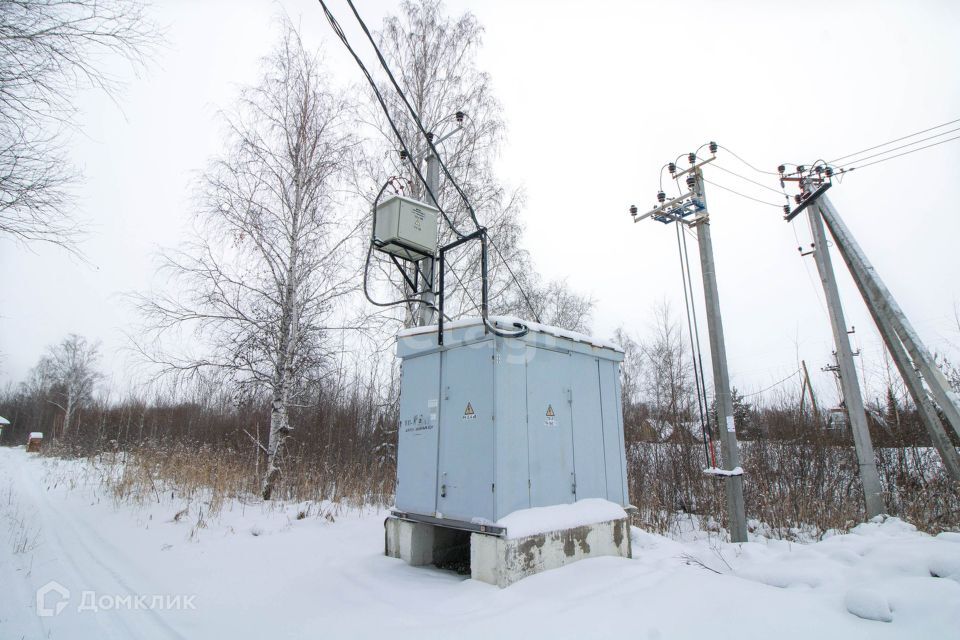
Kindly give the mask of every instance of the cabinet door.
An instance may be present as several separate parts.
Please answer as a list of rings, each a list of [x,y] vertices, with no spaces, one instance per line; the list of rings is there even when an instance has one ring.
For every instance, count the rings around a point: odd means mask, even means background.
[[[577,354],[571,355],[572,397],[572,413],[576,492],[576,499],[593,498],[607,498],[606,467],[598,358]]]
[[[528,346],[526,354],[527,392],[527,413],[530,471],[530,491],[532,507],[569,503],[574,501],[574,468],[570,400],[569,362],[571,357],[567,354]]]
[[[494,438],[493,425],[493,342],[488,341],[449,350],[443,353],[441,382],[440,457],[437,497],[438,512],[447,518],[469,521],[474,518],[493,519],[494,488],[493,451]]]
[[[440,353],[435,353],[405,359],[402,365],[400,408],[398,432],[396,505],[399,510],[433,516],[436,510],[438,415],[440,383]]]

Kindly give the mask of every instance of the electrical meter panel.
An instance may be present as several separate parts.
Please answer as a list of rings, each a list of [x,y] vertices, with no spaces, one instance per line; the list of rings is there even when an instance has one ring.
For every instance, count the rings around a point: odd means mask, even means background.
[[[377,207],[375,220],[374,243],[378,250],[392,254],[402,259],[415,261],[434,256],[437,248],[438,218],[439,210],[424,203],[398,195],[394,195],[380,203]]]

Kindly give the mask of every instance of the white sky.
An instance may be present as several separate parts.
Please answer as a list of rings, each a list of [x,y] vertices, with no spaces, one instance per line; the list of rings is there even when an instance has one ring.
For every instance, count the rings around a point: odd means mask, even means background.
[[[761,168],[833,158],[960,117],[960,2],[594,2],[449,0],[448,12],[473,11],[487,30],[479,65],[490,72],[510,128],[498,169],[506,183],[526,188],[526,242],[539,269],[549,278],[568,278],[572,287],[596,297],[595,333],[607,337],[619,325],[643,335],[654,303],[665,298],[682,310],[674,230],[654,222],[632,225],[626,209],[635,202],[642,210],[653,204],[661,165],[713,138]],[[83,248],[91,264],[80,263],[54,248],[35,246],[29,250],[0,239],[0,320],[1,384],[19,381],[47,346],[72,331],[103,342],[104,365],[118,387],[126,381],[124,330],[132,321],[119,293],[148,288],[153,274],[152,253],[180,241],[191,212],[191,181],[220,146],[217,110],[231,106],[239,87],[257,80],[260,60],[276,42],[274,18],[282,9],[301,24],[307,43],[323,46],[335,77],[344,84],[360,82],[360,74],[332,34],[316,2],[158,1],[154,14],[167,28],[167,43],[144,78],[132,78],[117,103],[91,91],[78,97],[83,114],[70,152],[87,177],[79,192],[79,208],[94,226]],[[833,381],[818,369],[830,360],[832,341],[812,258],[798,258],[794,229],[805,246],[810,236],[804,217],[787,226],[778,210],[707,186],[732,382],[743,392],[755,391],[786,377],[804,357],[819,389],[833,396]],[[832,200],[931,349],[957,355],[960,335],[954,314],[960,299],[957,203],[960,199],[960,141],[853,173],[830,192]],[[839,256],[835,256],[848,323],[856,326],[866,372],[882,369],[880,342]],[[709,169],[707,179],[780,204],[779,196]],[[357,4],[372,28],[395,3],[366,1]],[[363,44],[344,1],[332,0],[331,5],[356,45]],[[755,179],[760,177],[721,152],[719,163]]]

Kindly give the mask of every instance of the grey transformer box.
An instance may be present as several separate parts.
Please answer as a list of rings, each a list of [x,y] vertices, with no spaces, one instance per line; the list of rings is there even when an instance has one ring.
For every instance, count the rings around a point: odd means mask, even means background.
[[[434,256],[437,250],[438,220],[439,210],[427,204],[395,194],[377,205],[374,230],[374,243],[378,249],[394,255],[403,259],[415,261]]]
[[[438,345],[436,325],[403,330],[397,337],[397,354],[402,363],[397,470],[396,509],[404,513],[444,519],[448,526],[490,524],[516,510],[574,502],[586,498],[601,498],[629,507],[619,371],[624,352],[611,343],[547,326],[522,322],[529,330],[521,337],[502,337],[489,332],[479,318],[446,324],[443,345]],[[491,324],[505,332],[517,332],[514,318],[490,317]]]

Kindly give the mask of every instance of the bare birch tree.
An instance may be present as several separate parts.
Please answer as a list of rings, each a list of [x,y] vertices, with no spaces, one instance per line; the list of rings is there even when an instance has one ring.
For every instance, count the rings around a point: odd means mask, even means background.
[[[535,285],[529,256],[520,243],[524,230],[518,219],[523,200],[520,190],[509,190],[497,178],[492,167],[506,134],[501,105],[494,96],[489,75],[475,67],[475,57],[482,42],[483,28],[469,11],[457,18],[447,17],[439,0],[402,3],[398,15],[388,17],[375,37],[383,55],[412,106],[416,109],[426,129],[439,135],[456,127],[455,113],[465,112],[463,129],[438,146],[444,162],[466,194],[503,258],[492,247],[490,253],[490,298],[494,311],[530,316],[529,309],[504,264],[504,258],[527,289]],[[367,187],[382,183],[387,171],[406,179],[412,192],[407,194],[423,201],[430,201],[409,162],[400,158],[396,139],[378,103],[370,97],[362,119],[380,134],[366,154],[364,175]],[[448,256],[446,313],[453,316],[478,313],[480,297],[480,249],[472,242]],[[422,161],[426,143],[399,96],[385,83],[382,91],[395,124],[426,173]],[[475,229],[463,200],[442,172],[437,199],[459,231],[467,233]],[[393,286],[402,290],[403,285],[389,262],[380,263],[382,280],[392,278]],[[455,232],[441,221],[440,242],[445,244],[456,238]],[[392,167],[384,167],[384,157],[390,158]]]
[[[694,386],[692,365],[685,350],[681,328],[668,303],[664,301],[653,308],[649,337],[641,343],[641,348],[644,358],[644,391],[658,420],[669,420],[676,429],[691,418],[694,399]]]
[[[99,343],[91,342],[79,335],[71,334],[58,344],[49,348],[47,353],[40,360],[24,384],[24,390],[32,395],[43,396],[52,404],[63,411],[63,421],[61,435],[65,436],[70,433],[75,426],[76,413],[91,400],[97,384],[102,380],[103,376],[96,368],[99,361]]]
[[[356,263],[343,253],[358,228],[346,220],[335,198],[337,186],[348,167],[353,140],[350,102],[329,86],[317,56],[306,51],[295,28],[284,19],[279,47],[265,62],[265,74],[258,85],[243,91],[237,111],[227,118],[229,145],[224,156],[215,160],[204,176],[196,237],[181,250],[164,253],[162,268],[172,278],[166,292],[136,297],[150,337],[165,334],[172,329],[191,329],[198,348],[173,350],[169,343],[157,348],[142,339],[136,341],[140,351],[166,371],[188,376],[211,372],[249,392],[270,394],[271,410],[262,495],[270,500],[279,479],[283,447],[292,430],[288,412],[323,371],[329,332],[345,328],[333,325],[339,303],[355,290]]]
[[[145,5],[139,0],[5,0],[0,3],[0,233],[24,242],[44,241],[72,248],[83,228],[72,215],[69,189],[78,176],[65,157],[66,132],[75,122],[76,109],[71,100],[79,87],[90,86],[112,93],[118,88],[117,79],[104,70],[102,63],[105,55],[118,55],[138,66],[156,39],[156,32],[145,16]]]

